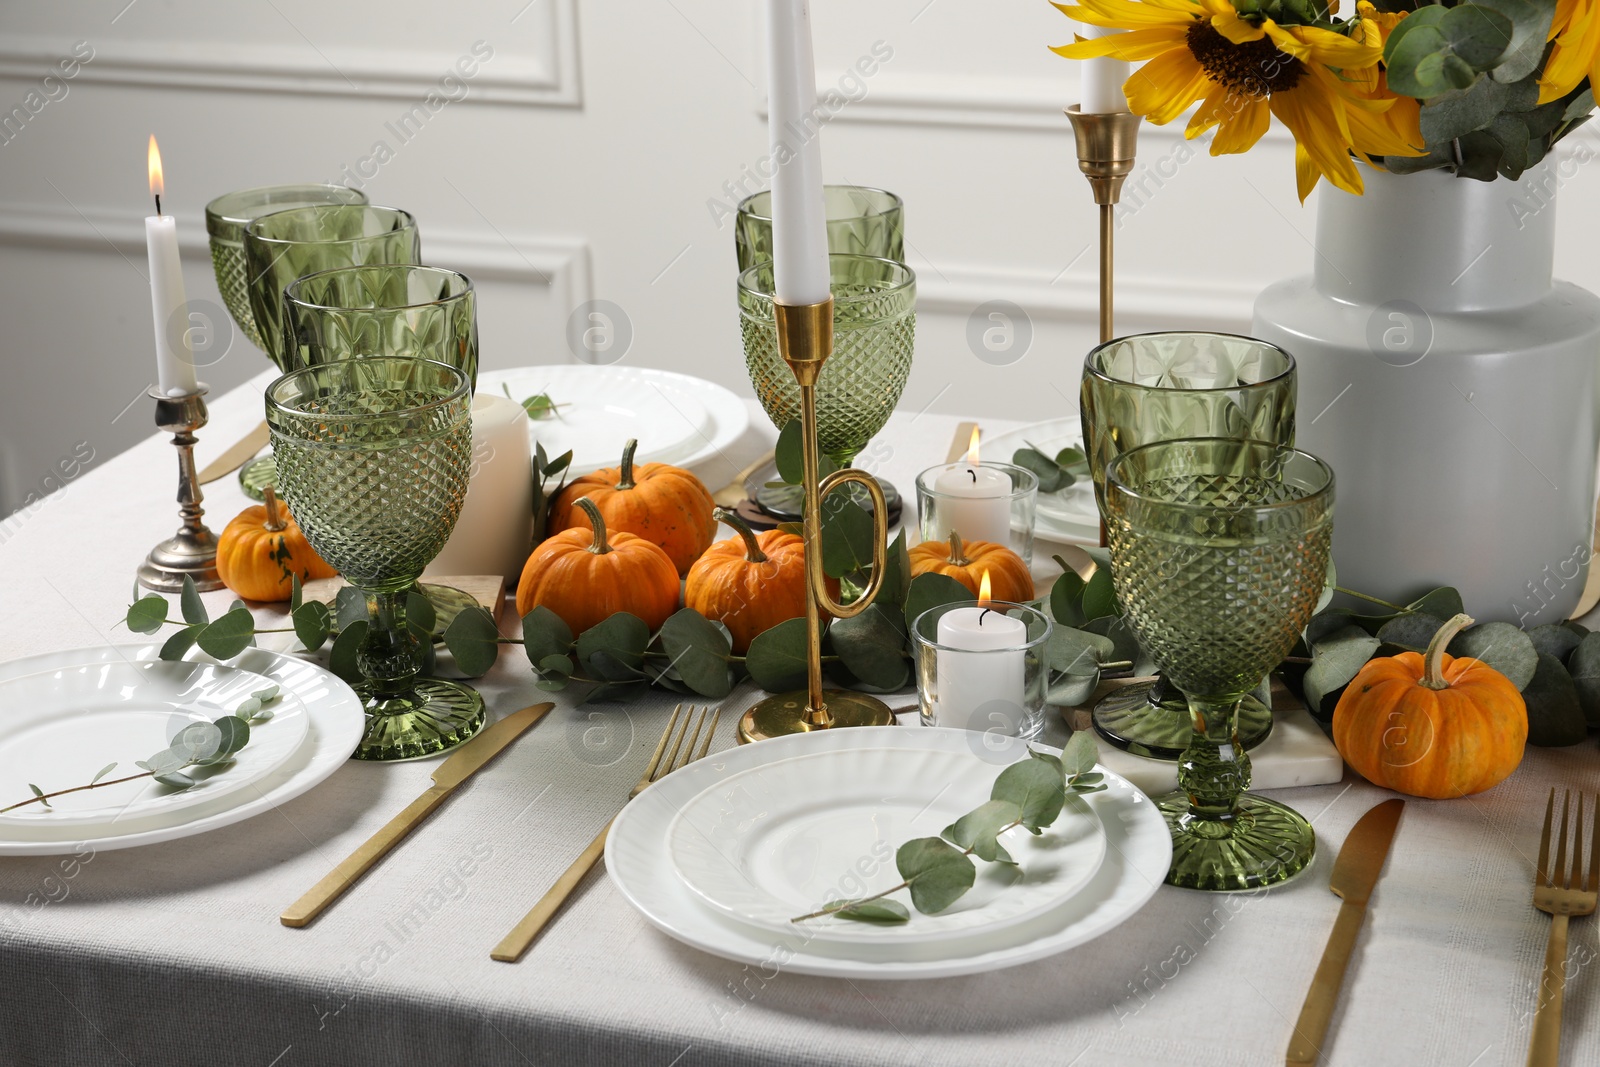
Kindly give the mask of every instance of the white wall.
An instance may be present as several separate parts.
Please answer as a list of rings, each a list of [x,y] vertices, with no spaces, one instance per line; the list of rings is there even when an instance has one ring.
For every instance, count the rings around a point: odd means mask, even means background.
[[[480,285],[484,367],[565,361],[567,314],[590,298],[615,301],[632,322],[631,363],[686,370],[740,389],[745,384],[734,307],[734,252],[724,183],[739,183],[765,152],[759,10],[756,0],[514,0],[445,5],[413,0],[238,0],[105,0],[59,5],[0,0],[0,115],[25,104],[51,66],[85,40],[94,55],[0,146],[0,515],[54,482],[58,463],[91,448],[98,462],[150,432],[151,334],[140,221],[147,213],[144,141],[154,131],[166,157],[169,209],[179,216],[190,297],[215,302],[201,211],[211,196],[251,185],[350,177],[374,199],[418,214],[426,259],[467,271]],[[1071,25],[1042,0],[814,0],[820,85],[851,95],[823,136],[828,180],[885,186],[908,202],[908,256],[920,274],[919,346],[903,407],[1037,419],[1073,411],[1082,353],[1094,337],[1094,211],[1059,108],[1075,100],[1074,65],[1045,51],[1070,37]],[[1290,143],[1278,130],[1248,158],[1211,159],[1183,144],[1177,128],[1144,130],[1139,178],[1119,235],[1121,331],[1166,325],[1245,329],[1252,293],[1276,277],[1309,269],[1314,210],[1295,201]],[[1560,273],[1598,289],[1593,168],[1580,168],[1565,190]],[[997,298],[1020,304],[1031,321],[1032,345],[1012,364],[981,363],[966,340],[972,310]],[[265,369],[264,358],[242,339],[201,377],[223,390]],[[404,140],[393,127],[433,92],[435,111]],[[840,80],[873,47],[893,54],[858,83]],[[467,79],[451,73],[478,41],[493,54]]]

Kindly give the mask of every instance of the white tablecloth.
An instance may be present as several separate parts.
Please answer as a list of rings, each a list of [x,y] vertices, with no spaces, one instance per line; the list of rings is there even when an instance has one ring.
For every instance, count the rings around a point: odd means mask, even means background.
[[[284,929],[277,913],[428,785],[431,763],[346,765],[310,794],[229,829],[151,848],[103,852],[70,869],[54,858],[0,860],[0,1062],[7,1064],[412,1064],[1007,1064],[1221,1066],[1278,1063],[1339,903],[1325,888],[1334,855],[1353,821],[1387,794],[1360,781],[1276,793],[1313,819],[1320,845],[1313,869],[1291,884],[1259,895],[1216,896],[1163,888],[1131,922],[1087,945],[1042,962],[983,976],[925,982],[846,982],[747,968],[684,947],[646,925],[598,871],[520,965],[492,963],[487,952],[613,813],[642,768],[671,701],[579,708],[564,694],[557,710],[466,787],[310,929]],[[1352,965],[1328,1053],[1329,1064],[1482,1067],[1523,1063],[1548,922],[1530,906],[1531,867],[1547,788],[1600,786],[1594,740],[1564,751],[1532,750],[1513,778],[1485,795],[1451,802],[1410,801]],[[53,496],[23,521],[0,527],[5,657],[131,639],[120,624],[143,553],[175,527],[173,456],[165,438],[152,438]],[[1600,1064],[1600,984],[1595,919],[1574,921],[1564,1063]],[[881,435],[876,469],[909,492],[918,468],[943,460],[955,418],[902,412]],[[260,380],[216,401],[200,447],[202,464],[260,417]],[[514,646],[480,685],[497,716],[543,698]],[[701,472],[715,488],[773,436],[761,418],[741,444]],[[206,488],[214,529],[246,503],[230,478]],[[725,702],[736,713],[755,696],[745,687]],[[717,740],[732,744],[730,713]]]

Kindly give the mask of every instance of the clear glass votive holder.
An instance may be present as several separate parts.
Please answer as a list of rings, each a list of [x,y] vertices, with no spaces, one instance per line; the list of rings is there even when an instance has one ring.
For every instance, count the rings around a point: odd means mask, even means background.
[[[1048,616],[1033,607],[1008,601],[957,601],[933,607],[919,615],[912,624],[922,725],[962,729],[1033,740],[1042,732],[1047,684],[1044,647],[1054,628]]]
[[[920,536],[923,541],[948,541],[953,530],[965,542],[981,541],[1001,544],[1015,552],[1031,569],[1039,483],[1036,475],[1025,468],[1007,463],[981,462],[974,464],[964,460],[930,467],[917,476],[916,483]]]

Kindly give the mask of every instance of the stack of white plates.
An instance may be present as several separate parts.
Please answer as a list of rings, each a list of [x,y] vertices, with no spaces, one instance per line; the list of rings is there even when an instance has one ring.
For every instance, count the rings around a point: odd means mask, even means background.
[[[655,926],[687,944],[730,959],[803,973],[853,978],[928,978],[988,971],[1046,957],[1096,937],[1133,915],[1161,884],[1171,860],[1169,832],[1152,803],[1122,777],[1107,773],[1108,791],[1071,800],[1054,825],[1037,838],[1019,827],[1001,837],[1019,867],[980,863],[977,882],[956,904],[934,916],[917,912],[903,925],[877,925],[832,918],[791,922],[833,900],[871,895],[902,881],[895,867],[895,849],[912,838],[933,836],[989,798],[994,780],[1007,764],[1028,757],[1024,742],[953,730],[896,727],[835,730],[774,739],[705,757],[659,782],[630,803],[612,826],[606,848],[607,870],[626,898]],[[892,897],[910,905],[905,890]]]
[[[46,654],[0,664],[0,808],[30,798],[32,784],[47,793],[86,785],[107,765],[116,763],[104,782],[142,773],[134,764],[162,750],[183,727],[233,713],[251,694],[276,687],[271,718],[252,727],[250,740],[226,767],[197,771],[198,785],[175,792],[144,778],[82,790],[0,814],[0,855],[70,854],[84,845],[104,851],[172,840],[235,823],[299,795],[325,780],[352,753],[365,725],[361,703],[349,686],[321,667],[294,656],[253,647],[226,666],[195,654],[190,661],[160,661],[158,644],[97,647]]]
[[[1039,495],[1035,527],[1035,536],[1053,541],[1098,543],[1100,519],[1091,481],[1084,477],[1065,489]],[[1081,419],[1073,417],[1048,421],[982,439],[983,457],[1010,464],[1017,449],[1033,447],[1051,457],[1066,447],[1082,447]]]
[[[735,442],[748,426],[749,409],[734,393],[714,383],[687,375],[649,368],[609,365],[563,364],[481,372],[478,379],[477,391],[509,396],[519,402],[544,393],[558,406],[554,415],[529,423],[530,437],[552,458],[571,450],[574,455],[571,471],[575,475],[618,464],[627,439],[639,440],[635,462],[662,462],[692,469]]]

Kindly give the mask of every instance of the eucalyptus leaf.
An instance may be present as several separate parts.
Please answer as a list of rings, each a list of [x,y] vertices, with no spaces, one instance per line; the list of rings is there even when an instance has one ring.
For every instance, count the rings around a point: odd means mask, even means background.
[[[450,623],[443,636],[445,645],[454,659],[457,669],[468,678],[483,676],[495,665],[499,651],[499,632],[493,616],[481,605],[473,604],[462,609]]]
[[[1054,772],[1064,780],[1067,775],[1060,758],[1052,754],[1031,747],[1027,750],[1029,758],[1039,761],[1052,768]]]
[[[156,753],[144,761],[136,761],[136,765],[157,775],[167,774],[180,769],[188,764],[189,758],[186,752],[168,748]]]
[[[98,782],[119,765],[115,762],[111,762],[99,770],[90,780],[89,784],[92,785]]]
[[[565,657],[571,653],[573,646],[573,634],[567,623],[547,607],[541,605],[533,608],[523,619],[523,644],[530,663],[538,664],[553,656]]]
[[[266,687],[253,691],[251,695],[263,704],[269,703],[278,698],[280,694],[280,686],[276,683],[270,683]]]
[[[421,640],[426,641],[431,639],[437,620],[437,612],[432,602],[422,593],[416,589],[412,589],[405,595],[405,604],[408,628]]]
[[[1477,659],[1505,675],[1519,691],[1531,681],[1538,666],[1538,655],[1528,634],[1510,623],[1494,621],[1477,624],[1461,632],[1450,642],[1447,652],[1454,657],[1467,656]]]
[[[1307,670],[1302,683],[1308,707],[1315,714],[1325,714],[1332,709],[1324,709],[1324,699],[1351,681],[1379,647],[1381,641],[1358,626],[1347,626],[1312,644],[1312,662]]]
[[[1529,638],[1537,652],[1551,655],[1564,663],[1575,649],[1582,643],[1583,637],[1561,624],[1542,624],[1527,631]]]
[[[347,682],[360,682],[361,674],[358,664],[358,654],[366,639],[370,624],[363,619],[345,625],[330,648],[328,656],[328,670]]]
[[[331,631],[331,614],[326,604],[316,601],[307,601],[291,611],[291,620],[297,638],[307,651],[317,651],[325,643]]]
[[[1105,636],[1063,626],[1054,628],[1043,646],[1043,654],[1046,665],[1050,671],[1078,675],[1098,675],[1099,663],[1114,658],[1115,645],[1111,639]]]
[[[802,426],[799,420],[791,420],[781,430],[774,449],[774,457],[778,475],[784,482],[794,485],[801,484],[803,480]]]
[[[180,599],[181,612],[185,621],[192,625],[203,625],[211,620],[192,576],[184,574]]]
[[[142,634],[151,634],[159,631],[166,621],[169,605],[163,596],[151,594],[141,598],[129,607],[126,617],[126,624],[131,631]]]
[[[911,570],[906,529],[902,528],[888,547],[885,559],[885,573],[876,601],[890,606],[901,607],[906,603],[911,577]]]
[[[153,781],[178,792],[193,787],[197,781],[189,775],[180,771],[173,771],[153,775]]]
[[[1083,449],[1075,446],[1069,446],[1059,450],[1055,457],[1055,462],[1073,476],[1075,480],[1084,480],[1090,478],[1090,469],[1087,457]]]
[[[291,593],[289,605],[291,613],[300,608],[303,602],[303,588],[299,575],[291,572]]]
[[[1435,633],[1443,626],[1444,620],[1429,614],[1419,613],[1396,616],[1380,627],[1376,636],[1380,642],[1397,646],[1410,651],[1424,652]]]
[[[159,651],[159,659],[167,661],[181,661],[195,645],[203,627],[198,625],[184,627],[170,635]]]
[[[896,854],[897,869],[909,887],[913,905],[924,914],[933,914],[946,909],[969,890],[975,881],[976,869],[969,857],[938,837],[912,839],[899,847]]]
[[[1555,8],[1554,0],[1545,0],[1535,3],[1528,0],[1474,0],[1474,2],[1499,13],[1509,20],[1512,26],[1512,36],[1492,73],[1492,78],[1505,83],[1517,82],[1534,73],[1541,63]]]
[[[1539,747],[1564,747],[1583,742],[1588,737],[1588,726],[1573,678],[1557,658],[1547,653],[1539,653],[1534,675],[1523,692],[1528,721],[1528,743]]]
[[[576,654],[579,662],[599,680],[610,682],[630,682],[642,677],[644,654],[650,639],[649,627],[643,620],[629,613],[618,612],[585,631],[577,637]]]
[[[1016,449],[1013,454],[1012,463],[1033,473],[1038,480],[1038,492],[1043,493],[1055,492],[1071,486],[1077,480],[1059,465],[1053,458],[1031,447]]]
[[[910,913],[902,903],[888,899],[877,899],[853,904],[845,901],[830,901],[824,906],[834,918],[880,925],[894,925],[903,924],[909,921]]]
[[[1428,614],[1440,619],[1449,619],[1466,611],[1460,594],[1455,588],[1446,586],[1434,589],[1407,606],[1408,611]]]
[[[261,710],[262,703],[259,698],[252,696],[243,701],[232,710],[234,715],[247,720]]]
[[[1568,670],[1574,682],[1581,709],[1589,726],[1600,726],[1600,632],[1583,635],[1578,646],[1570,655],[1567,661]]]
[[[1474,131],[1486,128],[1505,106],[1507,90],[1503,84],[1491,78],[1480,78],[1466,91],[1430,100],[1421,107],[1419,115],[1420,128],[1427,143],[1436,144],[1450,141]]]
[[[845,485],[823,499],[821,507],[821,535],[824,569],[829,577],[838,578],[871,569],[876,535],[872,515],[854,500],[852,485]]]
[[[356,587],[347,585],[339,589],[335,597],[334,615],[337,620],[337,627],[341,632],[355,622],[370,623],[366,594]]]
[[[941,836],[963,849],[968,849],[987,862],[1014,863],[1012,857],[998,841],[998,833],[1021,820],[1023,811],[1013,801],[992,799],[964,815],[943,830]]]
[[[883,691],[893,691],[906,685],[910,678],[910,664],[906,657],[906,632],[902,622],[892,607],[874,603],[858,616],[833,621],[829,630],[833,650],[853,675],[868,686]]]
[[[169,745],[169,750],[183,759],[179,765],[200,764],[216,756],[224,747],[224,736],[222,730],[212,722],[200,722],[187,725],[175,735]]]
[[[1066,776],[1070,778],[1091,772],[1098,761],[1098,746],[1092,730],[1079,730],[1074,732],[1062,752],[1061,763]]]
[[[959,581],[947,575],[928,571],[911,579],[905,600],[904,617],[908,629],[914,625],[917,618],[930,609],[946,604],[975,600],[973,593]]]
[[[1100,675],[1097,668],[1092,674],[1067,674],[1051,679],[1047,685],[1046,696],[1047,703],[1061,707],[1077,707],[1087,703],[1100,685]]]
[[[1590,86],[1583,89],[1578,95],[1565,105],[1563,119],[1569,122],[1585,118],[1592,112],[1595,106],[1594,88]]]
[[[1134,661],[1139,658],[1141,650],[1138,640],[1128,620],[1123,615],[1107,615],[1091,619],[1081,628],[1086,632],[1104,637],[1111,642],[1112,647],[1109,654],[1102,656],[1102,660]]]
[[[1087,582],[1082,599],[1082,609],[1087,619],[1092,621],[1097,618],[1122,613],[1115,596],[1110,566],[1101,566],[1096,569]]]
[[[721,699],[731,691],[734,679],[729,664],[731,644],[726,632],[690,608],[683,608],[667,619],[660,630],[660,639],[671,664],[686,685],[697,694],[713,699]]]
[[[1022,825],[1037,835],[1043,827],[1049,826],[1060,815],[1064,802],[1064,781],[1060,771],[1040,761],[1028,759],[1018,761],[1005,768],[992,786],[991,799],[1009,802],[1020,809]]]
[[[1063,573],[1057,578],[1051,590],[1049,600],[1050,612],[1056,624],[1071,627],[1078,627],[1088,620],[1082,609],[1082,598],[1087,584],[1057,555],[1055,560],[1062,568]]]
[[[1514,39],[1514,28],[1511,20],[1499,11],[1475,1],[1460,4],[1447,10],[1439,25],[1448,37],[1453,53],[1475,70],[1487,70],[1498,63]]]
[[[47,809],[52,807],[43,790],[37,785],[32,782],[28,783],[30,789],[34,794]]]
[[[787,620],[767,629],[754,638],[746,654],[745,666],[753,682],[761,688],[770,692],[779,692],[804,687],[807,676],[807,634],[805,618],[798,617]]]
[[[217,620],[206,625],[199,632],[197,642],[200,648],[209,655],[219,660],[228,660],[238,655],[251,645],[255,629],[254,619],[248,611],[229,611]]]

